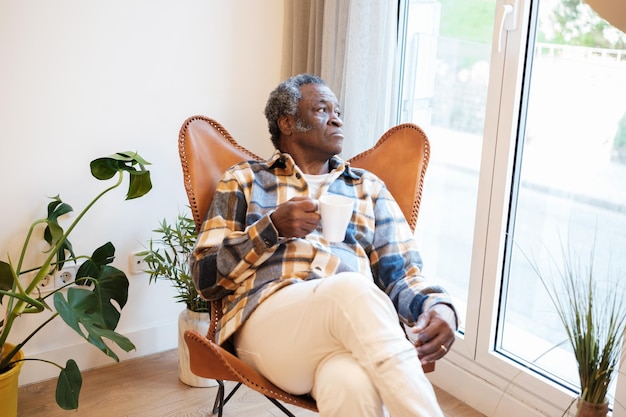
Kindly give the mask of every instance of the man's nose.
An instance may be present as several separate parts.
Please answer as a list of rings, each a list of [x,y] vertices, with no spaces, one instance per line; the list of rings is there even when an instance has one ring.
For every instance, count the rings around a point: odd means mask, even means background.
[[[341,118],[335,113],[331,113],[334,114],[331,116],[330,123],[335,126],[339,127],[343,126],[343,122]]]

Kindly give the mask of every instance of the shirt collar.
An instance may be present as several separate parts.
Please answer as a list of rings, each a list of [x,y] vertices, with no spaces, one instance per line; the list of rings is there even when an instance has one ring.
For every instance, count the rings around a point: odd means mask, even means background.
[[[283,170],[285,174],[290,175],[294,172],[294,170],[300,171],[290,154],[286,153],[281,153],[279,150],[275,150],[272,156],[265,163],[268,170],[278,169]],[[358,179],[361,177],[360,173],[351,168],[349,162],[342,160],[339,156],[335,155],[329,161],[329,165],[331,172],[336,170],[341,171],[344,176],[354,179]]]

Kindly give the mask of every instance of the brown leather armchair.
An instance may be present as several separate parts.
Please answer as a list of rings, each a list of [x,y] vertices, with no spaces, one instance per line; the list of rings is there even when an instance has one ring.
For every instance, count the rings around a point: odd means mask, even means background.
[[[214,120],[203,116],[194,116],[187,119],[181,127],[179,137],[179,153],[183,171],[184,183],[196,227],[198,231],[209,208],[217,185],[223,173],[231,166],[241,161],[261,158],[238,144],[222,125]],[[396,126],[387,131],[372,148],[350,159],[351,165],[369,170],[377,175],[384,181],[401,208],[412,230],[416,226],[424,179],[430,155],[429,141],[423,131],[416,125],[407,123]],[[317,411],[315,400],[309,396],[295,396],[280,389],[235,356],[233,352],[215,343],[216,325],[222,314],[222,304],[220,300],[211,302],[211,322],[207,336],[191,331],[185,332],[185,340],[189,348],[191,371],[198,376],[217,379],[219,386],[213,412],[221,416],[225,404],[242,384],[264,395],[290,417],[294,415],[278,401]],[[224,380],[239,383],[225,398]],[[434,370],[434,364],[424,366],[425,373]]]

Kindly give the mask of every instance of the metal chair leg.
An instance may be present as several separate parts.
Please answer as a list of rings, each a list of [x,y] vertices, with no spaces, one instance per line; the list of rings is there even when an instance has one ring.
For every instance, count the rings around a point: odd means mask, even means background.
[[[226,404],[232,397],[239,388],[241,387],[242,383],[238,383],[229,393],[226,397],[224,397],[225,391],[225,386],[223,380],[217,380],[219,387],[216,396],[213,409],[211,414],[218,414],[218,417],[222,417],[223,409]]]
[[[274,405],[282,411],[288,416],[291,417],[295,417],[295,415],[288,410],[284,405],[277,400],[273,398],[266,396],[267,399],[271,401]]]
[[[224,382],[221,380],[216,380],[219,386],[218,391],[216,395],[214,404],[212,412],[212,414],[218,414],[218,417],[222,417],[223,408],[224,404]]]
[[[240,381],[230,392],[226,398],[224,399],[223,404],[224,405],[229,401],[236,392],[242,385],[242,384]]]
[[[214,404],[212,414],[216,414],[220,417],[222,417],[223,409],[226,404],[232,397],[236,392],[242,385],[240,381],[229,393],[225,398],[224,396],[225,392],[225,388],[224,381],[220,380],[216,380],[219,385]],[[264,396],[285,414],[289,417],[297,417],[292,413],[281,403],[277,400],[268,396]]]

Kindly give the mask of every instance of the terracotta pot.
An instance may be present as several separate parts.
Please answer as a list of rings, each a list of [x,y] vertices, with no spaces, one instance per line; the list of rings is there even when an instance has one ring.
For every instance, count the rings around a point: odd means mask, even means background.
[[[0,374],[0,398],[2,399],[0,402],[0,416],[7,417],[17,417],[18,391],[18,379],[21,368],[24,362],[22,360],[24,356],[23,352],[20,350],[15,358],[16,360],[20,360],[8,371]],[[4,348],[6,350],[12,350],[15,346],[7,343]]]
[[[606,417],[608,413],[609,407],[608,402],[601,404],[595,404],[580,400],[578,400],[577,407],[578,408],[576,416],[579,417]]]
[[[178,369],[179,379],[184,383],[193,387],[210,387],[217,386],[217,382],[213,379],[199,377],[192,373],[190,369],[189,358],[189,351],[184,339],[184,334],[186,330],[194,330],[203,335],[207,333],[210,321],[210,313],[202,313],[194,312],[185,308],[179,315],[178,324]]]

